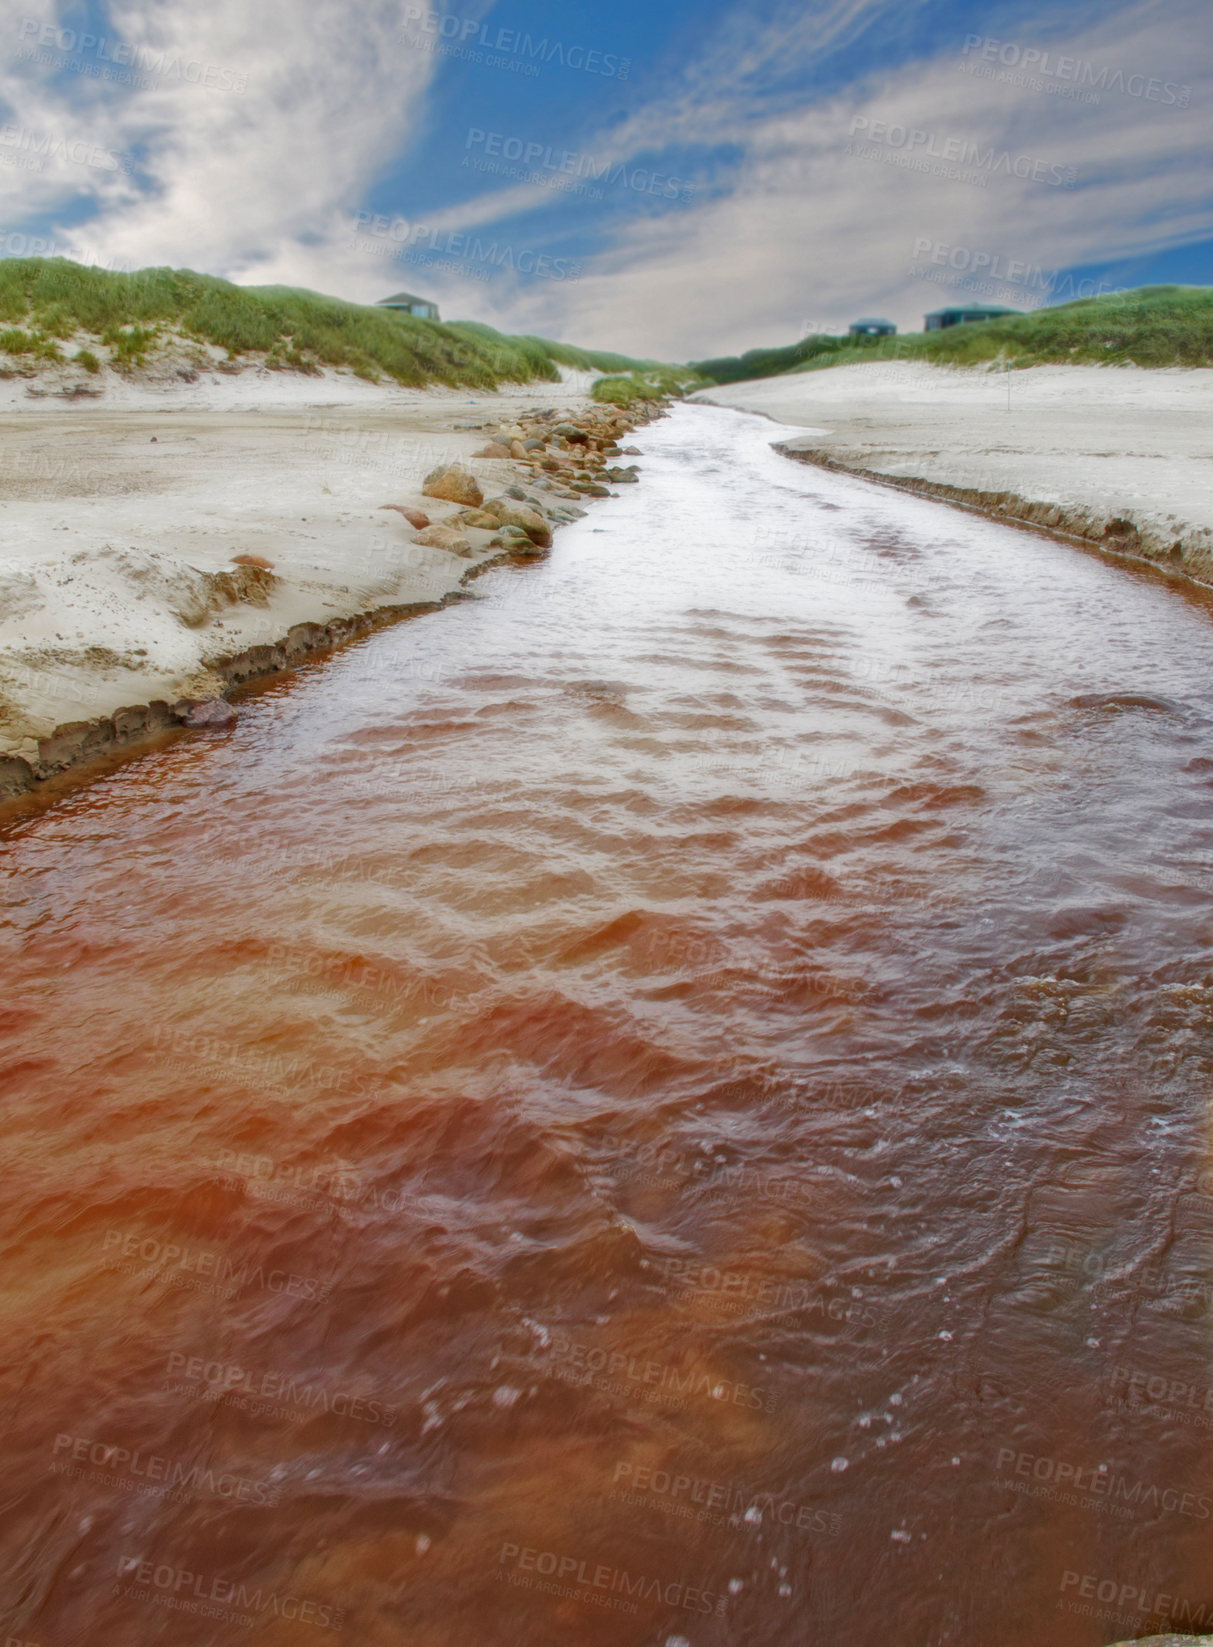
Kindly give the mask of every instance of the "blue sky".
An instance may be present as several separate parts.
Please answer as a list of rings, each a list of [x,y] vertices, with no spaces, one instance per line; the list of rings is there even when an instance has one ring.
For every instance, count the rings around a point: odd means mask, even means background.
[[[1204,1],[970,5],[944,0],[820,0],[808,5],[632,0],[582,9],[548,0],[454,0],[441,12],[421,0],[208,0],[114,0],[57,8],[0,0],[4,253],[49,249],[116,267],[186,265],[248,283],[294,283],[368,302],[402,287],[436,299],[445,317],[466,319],[679,360],[783,342],[872,313],[917,328],[925,311],[959,299],[1026,307],[1157,280],[1208,283],[1213,226],[1207,147],[1213,79],[1213,35]]]

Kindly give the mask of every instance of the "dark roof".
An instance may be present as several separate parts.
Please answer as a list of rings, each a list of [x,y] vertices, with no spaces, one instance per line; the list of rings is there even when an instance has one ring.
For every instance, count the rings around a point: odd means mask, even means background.
[[[991,315],[1019,314],[1023,311],[1004,306],[975,303],[954,303],[937,310],[929,312],[928,317],[954,313],[979,313]]]
[[[433,301],[407,292],[401,292],[377,301],[377,306],[425,304],[436,306]]]
[[[855,325],[869,325],[892,326],[894,323],[882,317],[861,317],[850,324]]]

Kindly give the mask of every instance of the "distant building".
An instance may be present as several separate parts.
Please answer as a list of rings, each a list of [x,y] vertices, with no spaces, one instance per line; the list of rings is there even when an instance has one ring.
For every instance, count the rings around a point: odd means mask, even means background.
[[[947,307],[924,315],[924,330],[931,331],[943,329],[959,324],[1021,314],[1023,312],[1012,308],[974,303]]]
[[[897,329],[895,323],[883,318],[875,317],[864,317],[850,324],[848,333],[852,336],[886,336],[895,335]]]
[[[401,292],[378,301],[377,306],[411,314],[417,317],[435,321],[440,319],[437,305],[419,296],[405,292]]]

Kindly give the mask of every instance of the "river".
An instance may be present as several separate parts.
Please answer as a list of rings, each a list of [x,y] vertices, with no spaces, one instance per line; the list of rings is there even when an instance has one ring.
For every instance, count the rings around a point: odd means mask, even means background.
[[[46,1647],[353,1641],[361,1647],[820,1647],[1095,1647],[1170,1617],[1213,1619],[1210,1353],[1213,629],[1201,600],[1070,547],[776,456],[772,425],[741,413],[687,405],[640,433],[642,480],[561,533],[549,561],[483,576],[462,605],[394,627],[245,697],[234,729],[173,742],[12,823],[0,840],[4,890],[4,1618],[10,1635]]]

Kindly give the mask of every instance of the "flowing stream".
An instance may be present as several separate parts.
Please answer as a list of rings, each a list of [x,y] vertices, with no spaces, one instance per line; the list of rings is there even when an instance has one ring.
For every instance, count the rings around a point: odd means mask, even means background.
[[[778,457],[766,421],[688,405],[639,434],[643,480],[560,534],[550,561],[481,577],[465,604],[389,629],[245,698],[234,730],[173,743],[12,824],[0,841],[4,896],[3,1492],[0,1612],[10,1636],[45,1647],[354,1642],[363,1647],[1094,1647],[1173,1619],[1213,1620],[1210,1076],[1213,1071],[1213,630],[1207,605],[1157,580],[1050,541]]]

